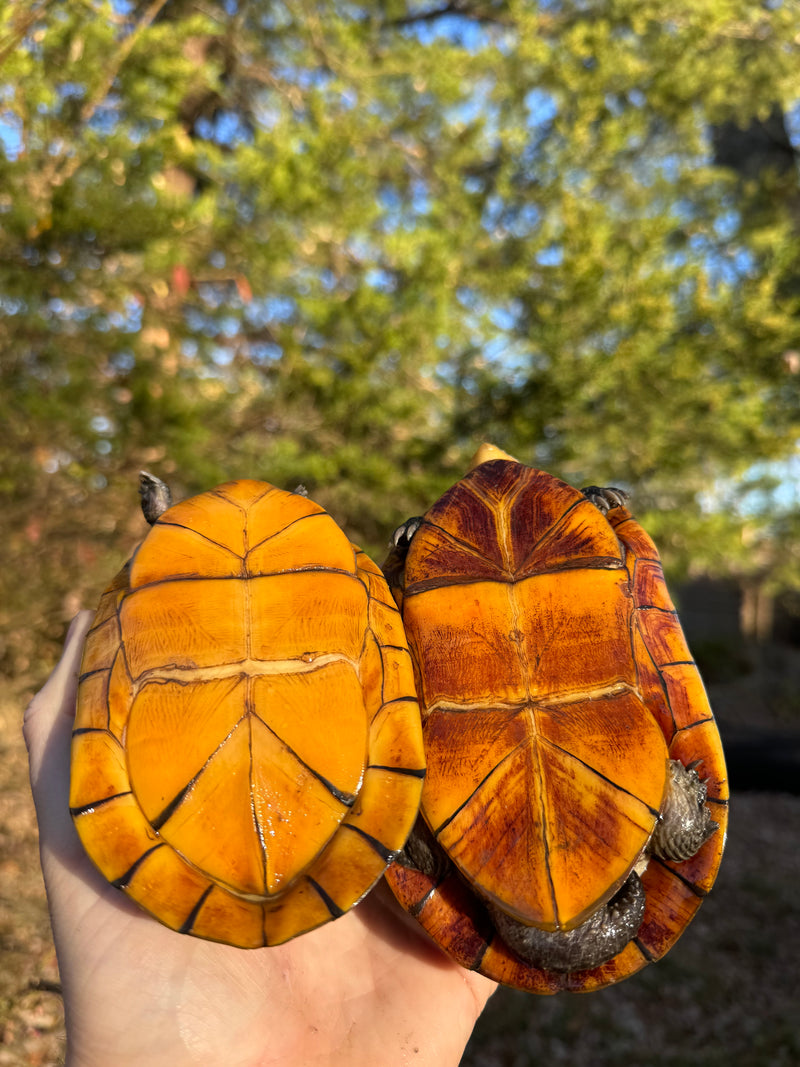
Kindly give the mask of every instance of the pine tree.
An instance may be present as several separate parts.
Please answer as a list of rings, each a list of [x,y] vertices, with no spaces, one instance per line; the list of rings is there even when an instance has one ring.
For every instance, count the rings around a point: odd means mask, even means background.
[[[785,550],[793,515],[774,495],[754,510],[733,480],[762,478],[764,462],[791,457],[798,435],[796,173],[742,175],[719,155],[720,129],[746,128],[792,106],[798,53],[795,5],[625,0],[594,4],[497,0],[360,5],[310,0],[156,0],[126,3],[92,0],[80,5],[8,4],[0,14],[0,490],[6,525],[0,618],[7,667],[46,658],[73,607],[91,600],[144,528],[136,512],[136,472],[144,466],[173,481],[178,496],[235,476],[262,477],[292,489],[299,481],[378,557],[394,524],[424,509],[462,470],[466,458],[483,437],[574,482],[624,484],[675,565],[747,575],[756,567],[783,583],[797,581]],[[771,552],[742,550],[742,530],[753,528]]]

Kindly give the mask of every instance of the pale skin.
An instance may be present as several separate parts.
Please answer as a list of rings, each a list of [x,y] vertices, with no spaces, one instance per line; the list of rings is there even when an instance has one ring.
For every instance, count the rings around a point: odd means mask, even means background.
[[[40,834],[40,854],[63,986],[67,1035],[66,1067],[162,1067],[209,1064],[219,1067],[370,1067],[408,1064],[441,1067],[458,1064],[471,1031],[496,983],[452,964],[393,900],[382,884],[346,916],[279,947],[247,951],[174,933],[145,915],[99,875],[84,854],[68,813],[69,747],[81,650],[93,613],[81,611],[69,629],[63,657],[26,712],[24,728]]]

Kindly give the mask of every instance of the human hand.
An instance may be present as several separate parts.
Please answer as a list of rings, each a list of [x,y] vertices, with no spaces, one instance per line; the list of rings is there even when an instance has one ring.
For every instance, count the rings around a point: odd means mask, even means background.
[[[458,1064],[474,1024],[496,984],[451,962],[398,907],[383,883],[347,915],[281,946],[247,951],[174,933],[147,916],[97,872],[82,849],[68,811],[69,751],[81,650],[93,613],[81,612],[70,627],[62,659],[26,712],[24,729],[40,835],[40,852],[63,988],[67,1035],[66,1067],[152,1067],[203,1064],[269,1067],[353,1067],[407,1064],[445,1066]]]

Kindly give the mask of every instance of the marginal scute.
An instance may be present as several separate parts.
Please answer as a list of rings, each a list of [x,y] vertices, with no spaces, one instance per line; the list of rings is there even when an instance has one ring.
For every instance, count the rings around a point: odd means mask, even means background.
[[[106,669],[90,673],[81,679],[78,686],[78,707],[80,711],[80,717],[75,719],[75,729],[105,729],[109,727],[108,704],[108,688],[110,671]]]
[[[72,745],[72,757],[75,761],[70,790],[70,809],[81,810],[94,805],[99,805],[110,798],[129,791],[129,786],[124,751],[118,741],[106,730],[90,730],[74,735]]]
[[[348,824],[380,842],[391,852],[400,851],[410,831],[398,823],[394,812],[419,805],[423,779],[422,751],[418,752],[409,765],[412,773],[405,773],[409,763],[404,759],[404,766],[371,766],[366,770],[362,788],[348,818]]]
[[[101,619],[95,618],[93,625],[88,635],[81,666],[81,675],[84,677],[96,671],[108,669],[119,646],[120,638],[119,624],[115,608],[114,613],[109,615],[103,610]],[[101,609],[106,606],[101,599]],[[112,597],[115,602],[117,597]]]
[[[105,803],[84,809],[79,801],[90,794],[82,793],[80,778],[73,770],[70,803],[76,828],[83,843],[90,842],[92,859],[103,875],[113,884],[119,883],[124,876],[138,867],[142,859],[152,849],[163,845],[158,835],[146,820],[133,794],[128,792],[117,795]],[[74,747],[77,737],[73,739],[73,767],[83,761],[84,753]]]

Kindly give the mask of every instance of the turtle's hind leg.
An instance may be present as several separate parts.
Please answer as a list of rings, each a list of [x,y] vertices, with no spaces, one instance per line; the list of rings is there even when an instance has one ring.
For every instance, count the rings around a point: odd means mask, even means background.
[[[486,902],[489,913],[500,937],[523,960],[543,969],[563,973],[579,971],[596,967],[617,955],[637,933],[642,922],[645,908],[645,892],[641,881],[636,872],[632,872],[615,896],[578,927],[568,931],[545,931],[533,926],[527,926],[513,919],[496,906]]]
[[[706,784],[700,778],[693,763],[687,767],[677,760],[670,760],[670,778],[666,796],[660,817],[653,834],[649,848],[656,855],[666,860],[681,861],[691,858],[718,828],[705,804],[707,789]]]

